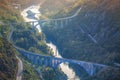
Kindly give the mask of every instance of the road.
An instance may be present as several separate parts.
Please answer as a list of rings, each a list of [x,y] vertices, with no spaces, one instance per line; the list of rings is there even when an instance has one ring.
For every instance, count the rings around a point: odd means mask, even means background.
[[[80,12],[82,8],[81,6],[72,16],[65,17],[53,19],[40,20],[36,20],[28,21],[26,22],[33,22],[46,21],[55,21],[64,20],[71,19],[77,16]]]
[[[18,69],[16,77],[16,80],[22,80],[22,76],[23,68],[23,64],[21,60],[17,55],[16,57],[18,60]],[[7,37],[8,41],[11,42],[11,39],[14,29],[12,24],[9,24],[11,28],[11,30],[8,36]]]
[[[22,80],[22,76],[23,68],[23,64],[19,57],[16,56],[16,57],[18,60],[18,70],[16,78],[16,80]],[[67,17],[63,18],[51,19],[47,19],[50,20],[61,20],[70,19],[77,16],[79,13],[81,9],[81,6],[76,12],[74,15]],[[12,24],[11,26],[11,31],[8,37],[9,42],[10,40],[14,30]],[[92,63],[100,66],[107,66],[105,65],[100,64]],[[77,61],[75,60],[70,60],[75,62]],[[85,62],[87,63],[91,63],[93,62]],[[64,59],[67,60],[69,59]],[[86,61],[81,61],[84,62]],[[30,53],[32,53],[31,51]],[[83,32],[84,32],[84,31],[83,30]],[[19,47],[19,49],[20,49],[20,48]]]
[[[63,18],[56,18],[56,19],[47,19],[47,20],[45,20],[45,21],[50,21],[53,20],[54,21],[54,20],[66,20],[66,19],[70,19],[76,17],[80,12],[82,8],[81,6],[72,16],[64,17]],[[30,54],[36,54],[28,51],[26,51],[16,46],[14,46],[17,49],[21,50],[21,51],[24,51],[30,53]],[[97,41],[89,34],[88,35],[94,42],[97,43]],[[103,64],[97,64],[97,63],[93,63],[93,64],[99,65],[99,66],[104,66]],[[92,63],[92,62],[86,62],[86,61],[78,61],[78,62]],[[81,28],[82,32],[85,33],[85,31]],[[38,21],[33,21],[33,22],[38,22]],[[45,55],[40,55],[40,56],[45,56]],[[31,20],[30,22],[32,22]],[[42,20],[39,20],[42,21]],[[44,20],[43,20],[44,21]],[[63,59],[63,58],[62,59]],[[74,61],[74,60],[73,60]],[[75,60],[76,61],[76,60]],[[106,66],[106,65],[105,66]]]
[[[20,58],[16,56],[16,57],[18,60],[18,70],[16,78],[16,80],[22,80],[22,76],[23,68],[23,64]]]
[[[64,20],[73,18],[77,16],[81,10],[82,8],[81,7],[75,12],[76,13],[71,16],[62,18],[52,19],[48,19],[48,21],[55,20]]]

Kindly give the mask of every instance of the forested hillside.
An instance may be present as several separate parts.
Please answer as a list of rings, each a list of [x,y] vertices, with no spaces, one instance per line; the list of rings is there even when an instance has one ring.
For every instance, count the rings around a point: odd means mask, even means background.
[[[77,1],[79,0],[56,0],[58,1],[50,0],[43,0],[45,1],[41,4],[40,11],[42,15],[43,16],[51,18],[57,17],[61,17],[62,14],[62,17],[67,16],[72,14],[74,14],[69,12],[74,9],[76,8],[74,7],[78,7],[79,2],[81,4],[83,4],[83,1],[81,0]],[[60,15],[55,15],[58,14]]]
[[[12,44],[7,41],[7,37],[10,31],[10,25],[8,23],[9,21],[13,21],[15,20],[17,21],[15,16],[14,18],[14,15],[18,15],[12,10],[11,6],[8,5],[8,1],[6,0],[1,0],[0,3],[0,80],[16,80],[17,66],[16,51],[13,47]]]
[[[31,5],[33,5],[41,3],[45,0],[6,0],[10,2],[10,4],[20,4],[22,9],[29,7]]]
[[[10,1],[13,1],[11,0],[1,0],[0,3],[0,80],[16,80],[16,76],[18,68],[16,67],[18,67],[17,63],[18,65],[18,60],[16,58],[17,53],[11,42],[10,42],[7,40],[11,31],[11,27],[12,27],[16,26],[12,24],[16,23],[20,23],[23,20],[20,15],[19,12],[20,11],[16,9],[11,5]],[[27,75],[35,77],[34,76],[37,76],[33,68],[30,68],[31,72],[30,70],[28,74],[27,72]],[[27,70],[25,71],[29,70],[29,65],[27,64],[26,63],[25,67],[28,67],[23,70]],[[26,72],[24,75],[24,78],[26,78]],[[30,80],[30,79],[31,78],[27,76],[29,78],[28,80]],[[36,79],[38,77],[34,78]]]
[[[68,58],[72,58],[82,60],[97,62],[107,64],[114,64],[114,62],[118,62],[119,63],[120,59],[119,61],[120,54],[119,56],[120,51],[119,50],[120,46],[119,41],[120,41],[119,34],[120,30],[119,23],[120,23],[119,16],[120,11],[119,6],[120,8],[119,1],[120,0],[113,0],[109,1],[105,0],[103,1],[97,0],[93,0],[95,1],[87,1],[89,2],[85,4],[80,7],[82,8],[78,16],[74,18],[73,19],[69,24],[70,25],[65,26],[62,28],[52,28],[54,25],[46,27],[43,28],[46,34],[50,39],[54,40],[60,49],[61,54],[65,57]],[[101,60],[101,56],[103,60],[105,61]],[[95,41],[93,40],[94,38],[95,40]],[[93,39],[90,38],[92,37]]]
[[[112,67],[110,67],[102,69],[92,76],[89,76],[87,73],[80,75],[81,80],[120,80],[120,68],[119,70],[120,64],[120,0],[0,0],[0,80],[16,80],[17,64],[16,53],[17,53],[13,45],[15,45],[21,48],[22,49],[40,54],[44,55],[48,55],[50,56],[53,54],[50,48],[47,46],[45,41],[51,41],[55,44],[56,44],[62,57],[70,59],[78,60],[96,63],[104,64]],[[51,23],[50,23],[46,25],[43,21],[44,26],[42,26],[43,32],[45,32],[45,34],[41,33],[39,33],[37,29],[31,27],[33,26],[26,24],[20,15],[20,10],[22,10],[27,7],[31,5],[32,4],[40,4],[40,11],[42,15],[42,17],[49,18],[57,18],[71,16],[80,8],[82,8],[80,12],[76,17],[72,18],[68,25],[64,25],[61,29],[60,25],[55,26],[55,24]],[[46,80],[66,80],[66,75],[62,72],[49,67],[39,66],[32,65],[26,58],[21,55],[20,56],[22,59],[24,67],[23,76],[23,80],[33,80],[33,79],[37,80],[41,79]],[[76,71],[79,76],[80,71],[79,73],[77,70],[79,70],[80,66],[76,65],[75,66],[70,64],[70,67],[73,67]],[[12,29],[13,26],[13,34],[11,40],[11,42],[7,40]],[[15,7],[15,3],[16,4],[20,5],[19,9]]]
[[[81,3],[76,3],[81,9],[80,13],[75,17],[72,20],[68,25],[66,25],[62,28],[61,29],[60,25],[55,26],[55,25],[51,23],[52,24],[43,27],[43,31],[44,31],[47,37],[48,41],[52,41],[53,42],[58,46],[60,54],[65,58],[74,59],[85,61],[98,63],[105,64],[112,66],[117,66],[116,63],[119,64],[120,62],[120,19],[120,1],[118,0],[86,0],[86,2],[83,1],[82,6]],[[87,79],[90,80],[119,80],[120,78],[117,76],[120,75],[119,70],[113,69],[104,69],[96,74],[93,79],[89,78]],[[73,10],[71,10],[70,14],[74,12],[78,9],[78,7],[74,7]],[[60,15],[59,16],[59,12],[55,15],[56,17],[61,16],[62,18],[62,14]],[[111,74],[109,74],[109,71],[114,72]],[[104,73],[102,76],[100,75],[103,73]],[[110,77],[110,78],[108,77],[109,75]]]
[[[21,10],[31,5],[32,4],[38,4],[39,0],[34,1],[32,0],[31,1],[27,0],[22,1],[20,0],[4,0],[0,1],[0,37],[4,38],[2,39],[0,39],[0,47],[1,45],[0,52],[0,80],[15,80],[17,71],[17,60],[15,55],[16,53],[15,51],[11,51],[14,49],[11,44],[16,45],[17,46],[21,48],[29,51],[34,52],[41,54],[48,55],[50,56],[52,53],[48,46],[45,43],[45,35],[42,33],[38,33],[38,30],[34,28],[33,29],[31,25],[27,25],[22,18],[20,14],[20,8]],[[47,80],[50,78],[54,80],[60,80],[60,75],[63,76],[63,74],[61,71],[50,68],[49,67],[45,68],[42,66],[38,66],[42,72],[42,74],[38,74],[34,67],[30,64],[26,58],[19,54],[22,59],[24,67],[23,74],[23,80],[34,80],[32,79],[39,80],[39,79],[41,80],[41,77],[39,76],[43,76],[42,79],[46,79]],[[7,38],[8,40],[9,35],[11,32],[11,30],[13,30],[13,34],[11,37],[11,41],[9,45]],[[21,6],[21,7],[16,8],[16,6],[17,4]],[[9,52],[9,57],[8,55]],[[64,78],[66,77],[65,75]]]
[[[17,66],[17,62],[16,55],[15,57],[16,52],[12,45],[13,44],[10,44],[7,40],[0,37],[0,80],[16,80]]]

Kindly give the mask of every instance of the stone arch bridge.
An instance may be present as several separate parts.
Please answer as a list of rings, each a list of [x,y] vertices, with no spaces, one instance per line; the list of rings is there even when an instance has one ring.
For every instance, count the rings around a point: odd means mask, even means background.
[[[93,75],[95,74],[97,70],[107,67],[108,67],[108,66],[101,64],[94,63],[90,62],[80,61],[68,59],[63,58],[59,58],[48,56],[46,56],[30,52],[23,50],[17,47],[15,47],[19,52],[29,60],[32,64],[39,65],[39,66],[43,65],[57,69],[60,64],[63,63],[72,63],[77,64],[83,68],[89,75]],[[55,26],[59,25],[59,27],[62,27],[69,24],[73,19],[73,18],[77,16],[81,9],[82,8],[79,8],[76,13],[72,16],[68,17],[55,19],[42,20],[27,22],[25,23],[30,24],[34,27],[36,27],[38,25],[42,26],[42,23],[45,22],[50,23],[48,22],[55,24]]]
[[[38,25],[42,26],[43,21],[44,22],[48,23],[52,23],[56,26],[58,26],[62,28],[64,26],[68,25],[73,19],[75,17],[78,15],[82,8],[81,6],[76,12],[74,12],[76,13],[71,16],[61,18],[53,19],[39,20],[26,22],[27,24],[31,24],[33,26],[31,27],[36,27]]]
[[[27,24],[29,24],[33,27],[35,27],[39,25],[42,27],[43,25],[44,27],[43,23],[47,23],[47,24],[51,23],[55,25],[57,27],[61,28],[69,24],[72,20],[72,18],[62,18],[60,19],[51,19],[45,20],[31,21],[25,23]]]
[[[54,68],[55,69],[57,69],[60,64],[63,63],[72,63],[77,64],[83,68],[88,74],[92,76],[93,75],[95,74],[97,70],[101,70],[100,69],[108,67],[108,66],[101,64],[94,63],[82,61],[72,60],[71,59],[59,58],[48,56],[38,54],[23,50],[17,47],[15,47],[20,53],[28,59],[31,63],[39,66],[43,65]]]

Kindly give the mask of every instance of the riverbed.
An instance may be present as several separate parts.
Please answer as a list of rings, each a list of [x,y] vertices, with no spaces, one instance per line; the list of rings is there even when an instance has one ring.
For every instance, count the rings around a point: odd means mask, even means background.
[[[25,22],[36,21],[38,20],[41,15],[39,10],[40,6],[38,5],[34,5],[32,6],[31,6],[25,9],[21,12],[21,14],[23,17]],[[76,75],[75,71],[71,68],[69,67],[68,63],[64,63],[60,64],[59,68],[60,68],[63,73],[64,71],[64,74],[66,74],[68,78],[67,80],[79,80],[81,79],[77,76]],[[55,45],[51,42],[48,43],[45,41],[47,45],[51,48],[53,52],[53,56],[55,57],[62,58],[62,57],[59,53],[58,48],[55,46],[57,45]],[[39,26],[41,25],[37,25],[36,27],[38,30],[40,34],[42,31],[41,27]],[[30,15],[30,17],[28,16],[30,11],[31,13],[32,11],[33,15]],[[33,25],[38,24],[38,22],[37,22]],[[34,15],[35,12],[37,14]]]

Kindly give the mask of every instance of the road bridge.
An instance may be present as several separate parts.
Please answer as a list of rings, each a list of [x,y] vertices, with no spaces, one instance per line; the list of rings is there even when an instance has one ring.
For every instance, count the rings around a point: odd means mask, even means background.
[[[104,68],[109,67],[106,65],[100,64],[89,62],[82,61],[74,60],[63,58],[59,58],[48,56],[42,55],[35,53],[34,53],[27,51],[21,49],[17,47],[14,47],[24,56],[33,64],[40,66],[42,66],[42,65],[56,69],[58,68],[61,63],[72,63],[77,64],[83,68],[88,74],[92,76],[93,75],[97,72],[96,71],[101,69]]]

